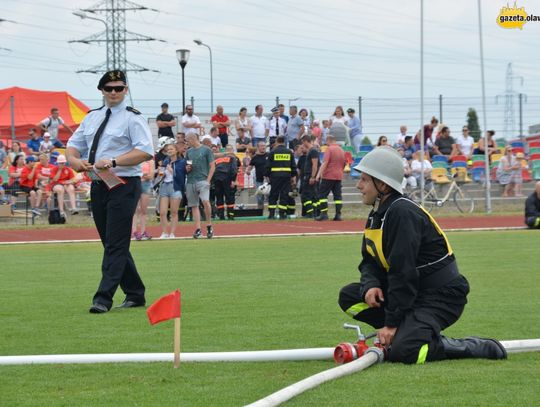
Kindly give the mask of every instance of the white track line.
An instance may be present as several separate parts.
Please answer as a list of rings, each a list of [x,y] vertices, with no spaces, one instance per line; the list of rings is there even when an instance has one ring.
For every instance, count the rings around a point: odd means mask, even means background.
[[[359,235],[363,234],[363,231],[339,231],[318,232],[279,233],[261,234],[225,235],[214,235],[212,239],[226,239],[249,238],[280,237],[311,236],[353,235]],[[42,240],[16,241],[0,242],[0,246],[5,245],[32,244],[53,244],[100,242],[100,239],[82,239],[80,240]],[[466,228],[457,228],[443,229],[447,232],[459,232],[482,231],[493,231],[516,230],[525,230],[528,228],[519,226],[509,226],[507,227],[488,227]],[[181,240],[195,240],[190,236],[184,237],[177,237],[173,239],[152,239],[146,242]],[[201,241],[209,240],[202,238]]]

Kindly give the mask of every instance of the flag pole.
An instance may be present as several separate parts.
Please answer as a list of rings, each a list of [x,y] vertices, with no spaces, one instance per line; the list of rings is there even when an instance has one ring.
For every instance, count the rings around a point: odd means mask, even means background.
[[[179,368],[180,362],[180,326],[181,328],[180,321],[180,317],[178,317],[174,319],[175,323],[174,324],[174,368]]]

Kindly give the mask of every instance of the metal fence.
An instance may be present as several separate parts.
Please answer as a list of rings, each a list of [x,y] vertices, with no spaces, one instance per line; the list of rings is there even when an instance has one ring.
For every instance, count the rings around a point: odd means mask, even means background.
[[[256,105],[260,104],[264,106],[265,113],[269,113],[270,109],[279,103],[284,103],[287,112],[290,105],[309,109],[314,117],[321,120],[326,119],[333,114],[336,106],[342,106],[345,110],[351,106],[362,120],[363,133],[374,142],[381,134],[391,138],[398,134],[400,125],[406,125],[412,136],[420,127],[421,123],[428,123],[433,115],[450,128],[454,135],[461,134],[461,127],[466,124],[468,108],[475,108],[481,126],[482,122],[481,97],[449,97],[440,95],[424,99],[425,118],[420,119],[420,99],[415,97],[407,98],[373,98],[369,97],[313,99],[299,97],[279,96],[262,99],[214,99],[214,106],[219,104],[224,106],[225,113],[232,119],[237,118],[240,107],[248,107],[248,115],[252,116]],[[492,96],[487,98],[486,112],[488,128],[496,131],[496,138],[512,139],[522,135],[529,136],[529,127],[540,122],[540,96],[523,96],[515,95],[509,99]],[[174,114],[180,114],[182,104],[180,99],[134,99],[134,106],[150,118],[155,118],[160,112],[160,104],[166,101],[171,106],[170,111]],[[206,120],[213,114],[210,110],[210,99],[192,98],[185,101],[194,105],[195,113]],[[92,107],[101,105],[101,99],[83,100],[88,105]]]

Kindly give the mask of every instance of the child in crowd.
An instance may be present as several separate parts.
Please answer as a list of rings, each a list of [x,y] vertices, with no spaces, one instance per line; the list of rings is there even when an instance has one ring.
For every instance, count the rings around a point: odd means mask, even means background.
[[[42,141],[40,145],[39,152],[42,153],[48,154],[54,149],[54,145],[50,140],[51,136],[49,132],[45,132],[43,136],[44,140]]]

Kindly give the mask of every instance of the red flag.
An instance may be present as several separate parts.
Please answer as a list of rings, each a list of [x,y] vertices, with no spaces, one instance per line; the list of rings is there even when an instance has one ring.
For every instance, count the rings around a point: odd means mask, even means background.
[[[181,317],[181,301],[180,303],[181,296],[180,292],[177,288],[177,290],[164,296],[160,298],[151,305],[147,310],[147,315],[151,324],[153,325],[170,319],[177,318]]]

